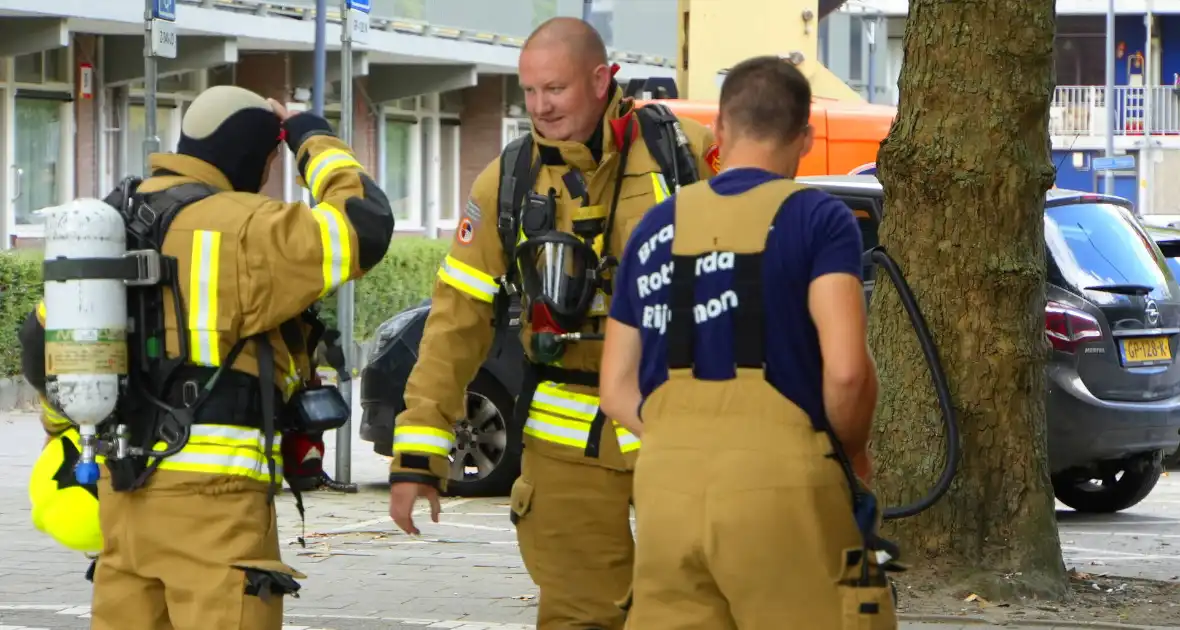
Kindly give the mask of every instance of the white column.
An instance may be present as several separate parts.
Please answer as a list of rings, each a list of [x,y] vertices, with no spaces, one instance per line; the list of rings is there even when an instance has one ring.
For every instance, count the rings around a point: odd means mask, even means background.
[[[422,97],[427,115],[420,124],[426,125],[429,141],[423,148],[423,166],[426,170],[426,183],[423,224],[425,235],[429,238],[438,238],[438,221],[440,214],[441,202],[441,129],[439,113],[440,107],[440,95],[436,92]]]

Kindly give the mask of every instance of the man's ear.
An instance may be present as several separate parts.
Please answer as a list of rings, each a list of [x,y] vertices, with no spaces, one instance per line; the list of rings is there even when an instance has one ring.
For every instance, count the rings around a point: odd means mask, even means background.
[[[802,151],[800,155],[801,157],[809,154],[813,147],[814,143],[814,127],[809,125],[804,129],[804,134]]]
[[[593,71],[594,92],[597,98],[604,99],[608,98],[612,80],[612,75],[611,68],[600,63]]]

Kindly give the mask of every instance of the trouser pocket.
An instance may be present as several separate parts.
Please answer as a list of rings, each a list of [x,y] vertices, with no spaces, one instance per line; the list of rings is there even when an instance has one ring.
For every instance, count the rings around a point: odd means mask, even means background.
[[[898,626],[893,588],[883,568],[873,560],[874,555],[861,548],[850,548],[843,551],[843,577],[838,586],[841,608],[842,626],[843,630],[895,630]]]
[[[858,585],[841,585],[839,588],[841,592],[843,630],[895,630],[898,626],[891,587],[887,583],[883,585],[862,586]]]
[[[531,504],[534,491],[533,485],[522,477],[518,477],[514,483],[510,493],[510,518],[511,522],[514,526],[518,524],[523,517],[531,510]]]
[[[277,560],[259,560],[257,561],[242,561],[231,566],[243,572],[242,604],[239,625],[235,630],[280,630],[282,626],[284,597],[288,595],[297,597],[301,586],[295,579],[305,579],[305,575]]]

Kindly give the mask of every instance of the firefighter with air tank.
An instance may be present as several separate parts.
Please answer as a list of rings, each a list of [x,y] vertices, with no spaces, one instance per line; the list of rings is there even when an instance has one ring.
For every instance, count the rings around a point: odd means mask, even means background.
[[[43,307],[29,317],[21,337],[28,380],[42,383],[48,419],[63,417],[79,438],[49,442],[29,487],[38,527],[72,548],[95,551],[94,525],[101,525],[101,552],[91,569],[94,587],[91,617],[94,630],[213,628],[220,630],[280,630],[285,595],[298,593],[300,573],[281,560],[273,499],[282,477],[281,435],[294,432],[314,435],[344,425],[349,411],[337,389],[316,384],[311,355],[326,331],[313,306],[345,282],[361,277],[383,258],[393,234],[393,214],[387,198],[323,117],[309,113],[289,114],[282,105],[239,87],[218,85],[196,96],[185,113],[177,152],[150,156],[151,177],[126,179],[106,200],[84,199],[47,211]],[[279,202],[259,193],[285,141],[315,204]],[[46,421],[50,434],[67,424]],[[97,506],[91,494],[75,487],[97,488]],[[98,512],[98,521],[73,518]]]
[[[445,488],[454,436],[452,424],[464,414],[464,392],[491,348],[496,325],[506,325],[508,296],[522,295],[523,342],[529,356],[515,410],[524,432],[523,470],[511,493],[512,514],[524,563],[541,592],[536,624],[541,630],[622,629],[625,613],[618,607],[630,584],[633,547],[630,519],[633,463],[641,445],[637,437],[600,412],[596,395],[603,319],[609,306],[612,263],[643,214],[677,187],[713,173],[706,155],[713,146],[712,134],[703,126],[649,105],[637,111],[613,78],[602,40],[589,24],[573,18],[555,18],[538,27],[522,48],[519,75],[534,131],[515,142],[477,178],[451,248],[440,269],[417,361],[405,390],[406,410],[396,418],[390,516],[405,532],[418,533],[410,514],[416,497],[428,498],[437,521],[439,492]]]

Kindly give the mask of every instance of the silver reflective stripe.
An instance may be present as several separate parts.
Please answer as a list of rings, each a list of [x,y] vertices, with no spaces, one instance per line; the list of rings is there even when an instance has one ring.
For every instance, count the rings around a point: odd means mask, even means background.
[[[191,427],[190,439],[195,438],[202,438],[214,441],[232,440],[234,442],[245,442],[247,447],[256,445],[262,451],[264,435],[261,430],[228,425],[196,424]],[[276,433],[273,440],[276,446],[280,443],[281,435]],[[242,445],[230,443],[226,446],[239,447]]]
[[[526,422],[526,428],[532,428],[536,431],[544,435],[551,435],[583,443],[588,440],[590,434],[589,429],[581,430],[558,426],[529,416]]]
[[[457,281],[467,285],[471,289],[479,291],[493,298],[498,291],[498,286],[493,283],[477,277],[456,265],[448,258],[443,260],[443,265],[445,273]]]
[[[323,287],[320,296],[325,295],[338,287],[344,282],[347,269],[352,266],[349,254],[350,244],[347,240],[347,229],[344,224],[344,218],[334,206],[326,203],[321,203],[312,209],[312,213],[320,228],[320,238],[324,259],[322,267]]]
[[[188,297],[189,305],[188,321],[191,333],[190,340],[190,353],[193,361],[202,365],[216,367],[220,364],[219,336],[217,329],[218,268],[221,234],[217,232],[198,230],[193,232],[189,293]]]
[[[323,184],[322,178],[331,170],[335,170],[332,165],[339,162],[347,161],[355,164],[356,161],[349,154],[342,153],[334,153],[322,159],[313,170],[308,179],[308,184],[313,187],[313,196],[317,201],[321,200]]]
[[[160,465],[160,469],[175,468],[186,466],[199,466],[216,468],[218,472],[232,473],[236,471],[254,475],[269,474],[267,464],[264,457],[259,454],[253,456],[249,455],[229,455],[182,451],[165,459]],[[276,477],[281,477],[281,465],[276,460]]]
[[[598,407],[593,405],[547,393],[538,389],[533,397],[534,401],[568,410],[593,417],[597,414]]]
[[[406,446],[429,446],[444,450],[448,452],[453,448],[453,441],[439,436],[417,433],[408,433],[396,434],[395,432],[394,444]]]

